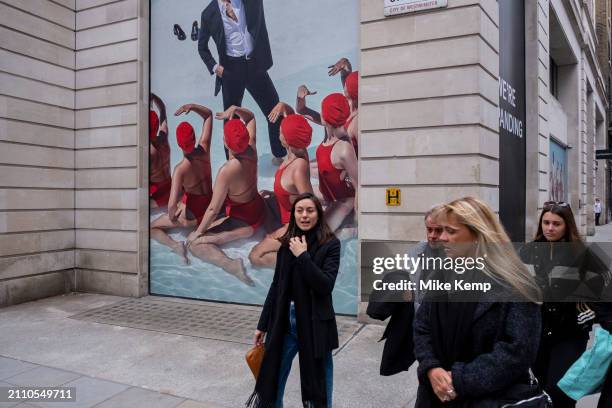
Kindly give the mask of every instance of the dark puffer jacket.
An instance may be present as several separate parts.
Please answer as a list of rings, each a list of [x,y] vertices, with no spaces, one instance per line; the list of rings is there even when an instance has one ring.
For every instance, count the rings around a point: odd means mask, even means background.
[[[530,303],[480,303],[476,306],[469,338],[467,342],[470,346],[469,355],[474,356],[471,361],[455,362],[451,368],[453,385],[459,398],[465,401],[480,399],[500,394],[514,384],[526,383],[529,379],[529,369],[535,360],[540,339],[541,321],[540,306]],[[427,374],[430,369],[442,366],[435,354],[431,334],[431,303],[423,303],[417,312],[415,324],[415,354],[419,363],[418,371],[419,385],[415,408],[436,406],[437,398],[433,392]]]

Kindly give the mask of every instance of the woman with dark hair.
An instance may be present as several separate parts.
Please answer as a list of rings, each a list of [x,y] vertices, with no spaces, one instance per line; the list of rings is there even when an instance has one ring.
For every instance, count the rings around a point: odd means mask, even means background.
[[[575,407],[576,403],[556,385],[572,364],[579,358],[586,348],[595,313],[589,308],[600,309],[603,315],[605,304],[584,304],[575,292],[583,282],[596,294],[603,289],[607,266],[582,242],[570,205],[564,202],[545,201],[539,220],[538,228],[534,241],[521,248],[521,256],[526,264],[533,267],[536,279],[543,292],[544,300],[542,307],[542,330],[539,349],[534,371],[542,386],[551,397],[555,407]]]
[[[332,292],[338,271],[340,258],[340,243],[326,223],[320,201],[311,193],[303,193],[296,198],[292,206],[291,214],[286,233],[279,238],[280,243],[273,280],[268,293],[254,337],[254,344],[259,345],[265,340],[265,353],[254,391],[245,406],[255,408],[282,407],[285,386],[295,354],[299,352],[299,361],[302,399],[304,407],[331,407],[333,378],[332,350],[338,347],[338,334],[332,302]]]

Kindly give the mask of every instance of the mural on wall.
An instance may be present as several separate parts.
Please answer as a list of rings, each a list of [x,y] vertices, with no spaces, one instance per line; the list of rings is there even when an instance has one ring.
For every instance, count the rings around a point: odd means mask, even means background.
[[[549,165],[549,199],[555,201],[568,201],[568,180],[567,157],[567,152],[565,148],[551,138],[550,140]]]
[[[150,293],[155,294],[250,304],[262,304],[272,279],[278,242],[289,219],[291,203],[299,193],[310,191],[322,199],[329,224],[342,241],[341,266],[333,294],[335,310],[340,313],[357,314],[357,219],[356,214],[358,109],[358,6],[353,0],[326,1],[240,0],[185,1],[151,0],[150,195],[151,201]],[[326,103],[326,115],[321,115],[321,104]]]

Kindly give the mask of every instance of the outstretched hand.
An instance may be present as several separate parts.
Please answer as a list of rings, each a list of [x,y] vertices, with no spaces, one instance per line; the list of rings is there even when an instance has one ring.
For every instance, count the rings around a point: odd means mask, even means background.
[[[302,253],[306,252],[307,248],[307,243],[306,239],[304,235],[300,236],[302,237],[294,237],[290,238],[289,247],[290,251],[292,252],[295,257],[299,257]]]
[[[192,106],[191,104],[185,104],[178,108],[176,112],[173,114],[176,116],[178,116],[182,114],[186,114],[190,113]]]
[[[297,97],[302,99],[308,96],[317,94],[317,91],[312,92],[305,86],[307,85],[301,85],[298,87],[297,96]]]
[[[351,72],[352,68],[350,63],[348,59],[346,58],[342,58],[335,63],[335,64],[328,67],[329,69],[328,74],[329,76],[333,76],[340,72],[344,70],[344,71]]]

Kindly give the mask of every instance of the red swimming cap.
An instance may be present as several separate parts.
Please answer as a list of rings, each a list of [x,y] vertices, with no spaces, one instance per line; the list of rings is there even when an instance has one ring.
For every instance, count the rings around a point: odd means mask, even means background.
[[[348,96],[353,100],[358,100],[358,90],[359,72],[355,71],[349,74],[345,80],[345,89]]]
[[[154,141],[157,136],[159,128],[159,120],[158,116],[156,112],[152,110],[150,110],[149,115],[149,135],[150,141]]]
[[[183,121],[177,126],[176,131],[176,136],[178,145],[182,149],[185,154],[191,153],[195,148],[196,141],[195,140],[195,135],[193,127],[187,122]]]
[[[249,134],[247,129],[244,123],[239,119],[231,119],[225,124],[224,129],[224,137],[225,143],[230,150],[236,153],[241,153],[247,149],[249,142]]]
[[[339,93],[333,93],[323,99],[321,113],[323,120],[328,124],[335,128],[343,126],[350,115],[350,109],[349,104],[345,96]]]
[[[312,128],[303,116],[296,114],[291,114],[284,118],[281,123],[281,131],[288,146],[299,149],[307,148],[310,144],[312,137]]]

